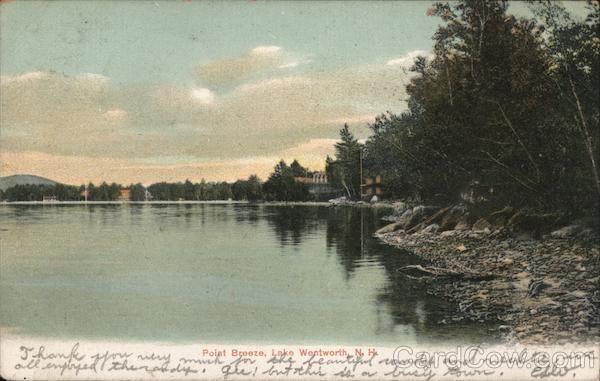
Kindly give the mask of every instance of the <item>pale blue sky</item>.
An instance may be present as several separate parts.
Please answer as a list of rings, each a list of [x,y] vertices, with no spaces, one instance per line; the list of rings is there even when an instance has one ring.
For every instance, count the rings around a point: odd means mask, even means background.
[[[300,55],[310,56],[312,63],[304,69],[324,70],[336,67],[381,61],[418,49],[427,50],[431,45],[431,36],[439,20],[424,15],[429,3],[424,1],[382,2],[368,4],[363,2],[224,2],[84,1],[40,2],[28,1],[6,4],[2,10],[2,71],[6,74],[16,74],[27,71],[52,69],[68,74],[90,72],[102,74],[120,82],[159,81],[192,81],[192,66],[205,61],[239,55],[257,46],[275,45]]]
[[[1,174],[28,172],[72,183],[103,180],[124,182],[139,181],[220,179],[233,180],[256,172],[264,178],[277,160],[297,158],[313,169],[322,168],[325,155],[330,154],[340,127],[347,122],[360,139],[369,135],[367,124],[384,111],[400,112],[405,109],[407,70],[416,55],[428,55],[439,19],[426,16],[430,1],[365,2],[141,1],[13,1],[0,5],[0,71],[2,81],[0,145],[2,149]],[[513,2],[510,10],[521,15],[529,13],[525,4]],[[577,14],[584,14],[584,1],[566,5]]]

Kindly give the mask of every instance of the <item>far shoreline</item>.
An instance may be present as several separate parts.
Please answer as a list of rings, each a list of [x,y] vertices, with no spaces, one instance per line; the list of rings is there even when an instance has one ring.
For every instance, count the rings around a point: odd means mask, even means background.
[[[206,200],[200,201],[186,200],[184,201],[54,201],[50,202],[38,201],[6,201],[0,202],[0,205],[42,205],[46,206],[61,205],[112,205],[135,204],[251,204],[247,201],[239,200]]]
[[[244,200],[198,200],[166,201],[54,201],[50,202],[38,201],[4,201],[0,202],[0,206],[54,206],[77,205],[177,205],[194,205],[198,204],[219,205],[253,205],[276,206],[316,206],[339,207],[355,207],[378,208],[393,208],[392,202],[378,202],[374,203],[362,202],[350,202],[338,203],[327,201],[265,201],[251,202]]]

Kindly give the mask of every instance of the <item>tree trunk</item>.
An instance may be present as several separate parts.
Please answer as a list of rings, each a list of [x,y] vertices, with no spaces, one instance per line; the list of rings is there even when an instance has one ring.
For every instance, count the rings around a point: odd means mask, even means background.
[[[581,130],[591,165],[592,171],[598,195],[600,196],[600,177],[598,173],[598,170],[594,155],[593,149],[592,140],[583,112],[581,104],[572,79],[570,75],[568,75],[572,93],[576,102],[577,109],[579,118],[580,118]]]
[[[346,191],[348,195],[348,198],[351,199],[352,199],[352,196],[349,189],[346,184],[344,180],[342,178],[342,184]]]

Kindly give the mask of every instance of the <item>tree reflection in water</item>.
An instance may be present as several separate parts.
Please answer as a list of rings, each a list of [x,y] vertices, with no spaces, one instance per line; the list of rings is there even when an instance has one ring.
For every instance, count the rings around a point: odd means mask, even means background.
[[[445,300],[427,294],[427,284],[422,281],[408,278],[398,271],[400,267],[413,264],[423,264],[424,261],[411,253],[380,243],[372,234],[385,223],[380,219],[391,211],[385,209],[361,207],[316,207],[296,206],[294,207],[265,207],[266,219],[278,238],[282,246],[299,245],[303,239],[326,228],[326,251],[335,253],[344,270],[345,277],[349,281],[357,269],[364,266],[378,266],[384,269],[388,279],[386,286],[382,287],[374,301],[378,316],[378,330],[382,332],[397,329],[415,330],[420,333],[419,337],[427,337],[439,340],[456,340],[456,330],[463,331],[462,340],[467,340],[471,337],[481,337],[492,325],[460,321],[456,306]],[[388,315],[392,316],[393,321],[389,322],[383,317]],[[453,336],[447,336],[451,330]]]

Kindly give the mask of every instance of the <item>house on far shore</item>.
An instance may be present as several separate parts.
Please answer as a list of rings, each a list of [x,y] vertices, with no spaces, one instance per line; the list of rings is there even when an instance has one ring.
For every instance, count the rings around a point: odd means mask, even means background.
[[[121,188],[120,191],[117,201],[129,201],[131,198],[131,188]]]
[[[312,176],[300,177],[294,177],[294,181],[297,183],[302,183],[308,186],[309,193],[313,195],[318,199],[328,199],[335,196],[336,194],[335,190],[331,187],[328,181],[326,173],[318,171],[312,174]]]
[[[383,194],[381,183],[381,177],[382,176],[378,175],[374,177],[369,177],[365,178],[364,184],[361,184],[361,198],[365,198],[370,199],[374,196],[377,196],[379,199]]]
[[[42,202],[47,203],[58,202],[58,200],[56,196],[52,195],[47,195],[49,196],[43,196]]]

